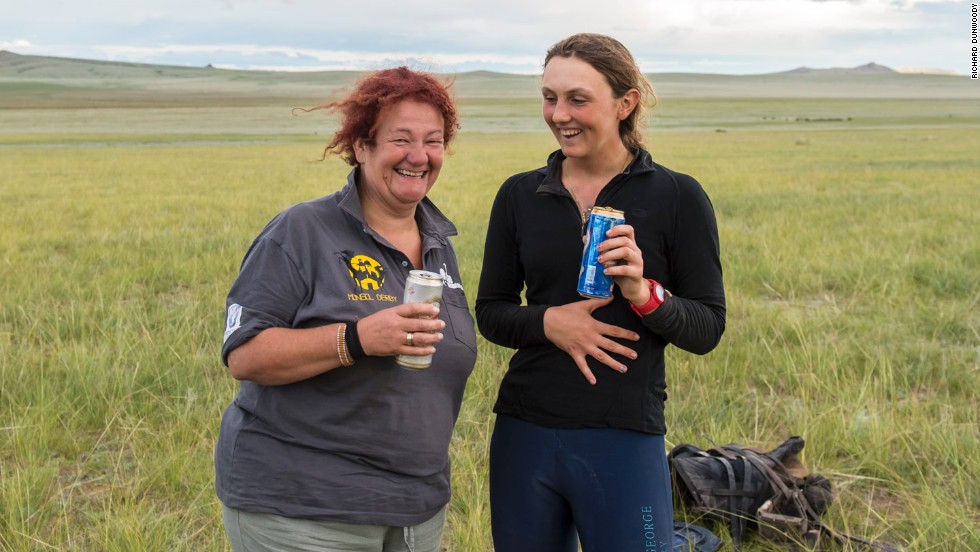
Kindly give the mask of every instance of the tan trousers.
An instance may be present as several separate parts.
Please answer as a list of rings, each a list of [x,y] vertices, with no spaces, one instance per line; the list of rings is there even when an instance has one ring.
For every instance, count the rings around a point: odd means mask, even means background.
[[[376,525],[364,525],[333,521],[285,517],[272,514],[244,512],[223,506],[223,521],[234,552],[332,552],[336,551],[353,552],[440,552],[441,535],[445,520],[445,507],[429,520],[413,527],[396,527]]]

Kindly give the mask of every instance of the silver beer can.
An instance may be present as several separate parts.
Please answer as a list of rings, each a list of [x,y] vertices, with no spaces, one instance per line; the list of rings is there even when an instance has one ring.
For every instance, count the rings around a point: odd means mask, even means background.
[[[412,270],[407,277],[403,301],[404,304],[415,303],[428,303],[433,304],[437,307],[441,307],[441,302],[443,286],[443,280],[441,274],[423,270]],[[431,365],[432,355],[419,356],[400,355],[396,356],[396,363],[404,367],[412,369],[425,369]]]

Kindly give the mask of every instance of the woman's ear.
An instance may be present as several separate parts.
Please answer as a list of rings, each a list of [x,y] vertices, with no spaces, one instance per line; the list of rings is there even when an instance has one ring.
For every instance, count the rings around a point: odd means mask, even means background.
[[[640,100],[640,94],[638,90],[634,88],[630,88],[619,101],[620,102],[619,113],[619,120],[624,120],[630,116],[630,115],[637,106]]]
[[[356,139],[354,142],[353,147],[355,159],[359,164],[364,164],[365,160],[364,158],[365,152],[368,146],[366,144],[362,139]]]

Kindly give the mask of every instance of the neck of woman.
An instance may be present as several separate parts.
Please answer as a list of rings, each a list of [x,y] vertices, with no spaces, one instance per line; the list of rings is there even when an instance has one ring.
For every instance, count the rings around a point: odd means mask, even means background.
[[[401,235],[408,232],[418,232],[418,227],[415,218],[415,209],[396,212],[368,202],[367,204],[362,203],[362,210],[366,223],[374,230],[385,237]]]
[[[618,148],[607,154],[576,158],[566,157],[562,165],[562,181],[564,185],[570,192],[581,210],[587,212],[592,206],[600,190],[616,176],[626,170],[633,158],[633,154],[620,143]]]
[[[605,179],[604,185],[613,176],[624,171],[633,159],[633,154],[620,143],[613,151],[587,157],[566,157],[564,164],[574,175],[586,180]]]
[[[409,210],[395,212],[371,201],[362,201],[362,211],[366,224],[393,246],[405,254],[415,268],[423,268],[422,249],[422,240],[419,227],[414,215],[416,207]]]

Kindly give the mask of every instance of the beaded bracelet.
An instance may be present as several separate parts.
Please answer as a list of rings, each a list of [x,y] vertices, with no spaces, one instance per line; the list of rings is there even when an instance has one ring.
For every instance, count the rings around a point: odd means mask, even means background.
[[[341,323],[338,328],[336,336],[336,342],[338,357],[343,366],[350,366],[354,364],[354,360],[350,356],[347,350],[346,341],[345,339],[347,324]]]

